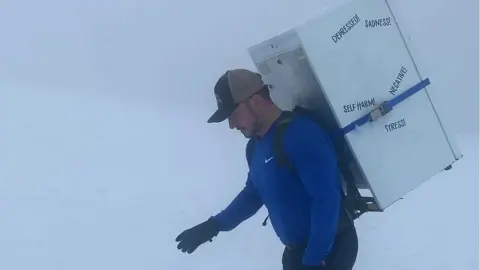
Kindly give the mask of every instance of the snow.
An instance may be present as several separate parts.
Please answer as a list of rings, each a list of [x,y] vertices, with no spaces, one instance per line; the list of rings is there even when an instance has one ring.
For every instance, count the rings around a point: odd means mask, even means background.
[[[0,195],[0,244],[1,264],[3,269],[273,269],[279,269],[282,248],[270,226],[261,227],[265,214],[264,209],[233,231],[224,233],[189,256],[176,251],[175,236],[183,230],[200,222],[226,205],[242,187],[246,170],[243,152],[244,139],[224,126],[207,128],[201,124],[204,119],[180,115],[174,119],[165,111],[136,102],[92,95],[61,93],[49,91],[33,91],[16,85],[4,88],[2,108],[8,113],[3,119]],[[371,213],[364,216],[357,223],[360,240],[360,250],[356,269],[476,269],[478,257],[478,135],[466,135],[457,137],[464,156],[450,171],[441,173],[381,214]]]
[[[222,234],[190,255],[179,253],[174,239],[181,231],[202,221],[226,206],[243,186],[246,173],[243,136],[223,125],[207,125],[206,120],[215,107],[211,88],[219,74],[232,67],[253,67],[246,52],[247,47],[303,21],[327,6],[345,1],[208,1],[100,1],[14,1],[0,1],[0,121],[3,127],[0,136],[0,268],[12,270],[141,269],[209,270],[280,269],[282,247],[269,225],[260,226],[267,213],[263,210],[233,231]],[[478,163],[478,14],[478,1],[395,0],[389,1],[398,14],[399,23],[409,32],[420,66],[438,87],[432,97],[443,117],[455,134],[464,156],[450,171],[440,173],[383,213],[365,215],[357,223],[360,247],[356,270],[455,269],[478,270]],[[232,29],[244,38],[226,37]]]

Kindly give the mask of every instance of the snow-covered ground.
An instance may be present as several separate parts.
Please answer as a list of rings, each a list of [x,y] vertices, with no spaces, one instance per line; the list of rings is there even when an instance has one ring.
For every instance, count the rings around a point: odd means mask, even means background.
[[[2,117],[0,183],[0,268],[5,269],[67,269],[71,270],[98,269],[279,269],[282,248],[270,226],[261,227],[265,214],[265,209],[230,233],[224,233],[189,256],[176,251],[175,237],[182,230],[199,222],[223,208],[243,186],[246,170],[243,152],[244,139],[225,125],[206,126],[204,116],[181,115],[171,119],[173,107],[161,110],[141,103],[96,95],[73,94],[38,91],[11,85],[3,89],[1,107],[7,114]],[[474,270],[478,264],[478,135],[464,135],[457,138],[464,156],[450,171],[441,173],[381,214],[367,214],[358,221],[360,252],[356,269],[450,269]]]
[[[282,247],[269,225],[260,226],[267,213],[263,210],[232,232],[222,234],[190,255],[179,253],[174,239],[181,231],[202,221],[226,206],[242,187],[246,173],[243,137],[225,125],[207,125],[206,120],[215,107],[211,88],[218,76],[228,68],[254,68],[246,52],[246,47],[302,22],[323,8],[347,0],[307,1],[187,1],[115,0],[66,2],[57,0],[34,1],[2,0],[0,4],[0,216],[0,269],[21,270],[173,269],[178,270],[279,270]],[[414,57],[435,86],[435,91],[430,93],[444,120],[453,130],[464,156],[450,171],[439,174],[382,213],[364,215],[357,223],[360,247],[356,270],[448,270],[479,270],[478,146],[478,0],[390,0],[391,5],[413,48]],[[229,36],[233,29],[238,38]]]

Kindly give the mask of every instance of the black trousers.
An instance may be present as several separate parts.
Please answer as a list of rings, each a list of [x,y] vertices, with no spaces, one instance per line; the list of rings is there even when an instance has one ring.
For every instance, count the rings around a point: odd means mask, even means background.
[[[326,259],[325,263],[326,265],[325,270],[352,270],[357,258],[358,250],[358,237],[354,226],[349,226],[341,230],[336,237],[331,252]],[[301,270],[304,247],[299,247],[295,248],[291,247],[286,247],[283,254],[282,259],[283,270]]]

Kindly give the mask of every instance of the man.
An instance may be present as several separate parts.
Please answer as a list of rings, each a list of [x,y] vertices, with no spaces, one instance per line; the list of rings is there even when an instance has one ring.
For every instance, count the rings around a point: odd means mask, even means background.
[[[258,73],[243,69],[237,69],[228,71],[220,77],[214,88],[218,109],[207,122],[218,123],[228,119],[230,128],[239,130],[247,138],[254,138],[256,142],[245,187],[225,209],[202,223],[181,233],[177,238],[178,249],[191,254],[200,245],[217,236],[220,231],[230,231],[241,223],[254,215],[264,204],[267,208],[272,225],[278,237],[285,246],[282,260],[283,270],[318,270],[322,269],[335,270],[351,270],[357,257],[358,241],[353,222],[345,222],[345,215],[341,205],[342,193],[336,156],[331,143],[325,132],[314,121],[302,116],[296,116],[285,131],[283,145],[285,151],[295,167],[296,174],[274,163],[272,141],[276,126],[283,112],[270,99],[269,90]]]

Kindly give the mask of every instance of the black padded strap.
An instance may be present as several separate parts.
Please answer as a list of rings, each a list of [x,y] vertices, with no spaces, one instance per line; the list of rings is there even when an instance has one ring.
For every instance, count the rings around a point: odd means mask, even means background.
[[[285,167],[292,171],[296,170],[295,169],[292,163],[287,156],[284,150],[283,143],[283,135],[286,130],[293,119],[293,114],[285,110],[280,117],[277,122],[273,142],[273,148],[274,154],[280,166]]]
[[[246,149],[246,157],[248,165],[250,166],[251,162],[251,160],[253,153],[255,145],[255,140],[256,139],[252,138],[247,142]]]

